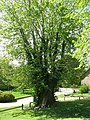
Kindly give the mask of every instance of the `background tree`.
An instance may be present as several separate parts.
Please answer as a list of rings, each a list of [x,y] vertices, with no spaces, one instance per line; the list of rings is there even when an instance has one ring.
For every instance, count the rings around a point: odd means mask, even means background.
[[[77,37],[75,36],[79,36],[82,29],[83,24],[81,20],[79,20],[78,13],[82,10],[82,6],[84,7],[82,0],[78,5],[79,1],[78,0],[74,1],[68,0],[63,1],[57,0],[33,0],[35,1],[29,0],[20,0],[14,1],[10,0],[6,1],[7,0],[3,0],[0,2],[2,13],[3,22],[1,26],[2,28],[2,36],[8,39],[8,53],[13,54],[11,55],[15,57],[22,60],[25,59],[29,68],[30,73],[31,71],[30,77],[32,77],[32,86],[34,87],[35,91],[35,99],[36,105],[42,106],[42,105],[46,106],[51,105],[55,102],[54,91],[56,87],[63,70],[62,63],[63,65],[62,61],[59,67],[57,64],[57,61],[61,61],[65,54],[66,55],[68,52],[72,53],[74,52],[73,41],[77,41]]]
[[[13,88],[13,86],[14,88],[12,79],[13,77],[13,73],[14,71],[13,66],[10,65],[8,59],[6,58],[4,58],[0,60],[0,89],[3,90],[9,90]]]
[[[89,60],[90,58],[89,49],[90,51],[89,47],[90,43],[90,31],[89,33],[90,29],[90,15],[89,14],[90,10],[90,6],[89,8],[90,2],[87,0],[82,4],[81,2],[81,6],[83,6],[83,8],[81,12],[79,14],[79,20],[82,21],[83,19],[83,28],[81,33],[78,37],[77,35],[77,41],[74,41],[74,45],[76,49],[74,56],[74,58],[75,56],[77,60],[78,59],[80,63],[80,67],[83,66],[87,68],[89,68],[90,64]]]
[[[19,65],[21,66],[15,66],[14,69],[13,82],[13,86],[14,84],[15,88],[18,88],[16,89],[21,91],[21,89],[24,94],[24,89],[32,89],[31,82],[31,74],[30,76],[31,72],[29,70],[28,66],[24,64]]]
[[[82,78],[81,79],[83,72],[84,74],[85,70],[84,67],[79,68],[80,63],[79,62],[76,58],[72,58],[72,56],[70,55],[65,55],[62,60],[63,62],[63,64],[64,68],[62,73],[60,77],[59,85],[62,87],[79,87],[81,82],[80,82]],[[61,64],[59,63],[58,63],[59,65]]]

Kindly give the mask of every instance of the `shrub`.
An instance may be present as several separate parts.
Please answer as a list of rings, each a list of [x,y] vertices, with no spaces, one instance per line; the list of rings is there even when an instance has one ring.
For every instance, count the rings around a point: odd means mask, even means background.
[[[79,89],[80,93],[88,93],[89,91],[89,87],[86,85],[82,85],[82,87],[81,85]]]
[[[0,89],[0,94],[2,94],[2,91]]]
[[[0,95],[0,102],[4,103],[5,102],[11,102],[15,101],[15,96],[10,93],[4,93],[3,91]]]

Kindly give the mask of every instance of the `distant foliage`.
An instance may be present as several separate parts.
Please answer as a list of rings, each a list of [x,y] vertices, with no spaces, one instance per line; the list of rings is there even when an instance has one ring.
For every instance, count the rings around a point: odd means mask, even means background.
[[[0,102],[3,103],[7,102],[11,102],[15,101],[15,96],[10,93],[5,93],[0,91]]]
[[[3,93],[0,89],[0,95]]]
[[[89,91],[89,87],[85,85],[82,85],[82,87],[81,85],[79,89],[80,93],[88,93]]]

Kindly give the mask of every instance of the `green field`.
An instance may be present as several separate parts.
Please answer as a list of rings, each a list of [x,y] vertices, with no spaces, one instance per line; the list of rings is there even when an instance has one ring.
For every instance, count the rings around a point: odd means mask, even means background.
[[[19,98],[23,97],[30,96],[30,94],[23,94],[25,93],[11,91],[11,93],[16,97],[14,98]]]
[[[14,95],[16,99],[19,98],[30,96],[32,96],[32,94],[28,93],[24,93],[17,91],[3,91],[9,93],[10,93]]]
[[[90,99],[82,99],[84,100],[68,101],[62,101],[56,102],[56,104],[51,108],[44,109],[40,110],[36,110],[25,108],[25,110],[21,110],[21,108],[18,108],[14,109],[1,112],[0,113],[0,120],[73,120],[71,119],[76,120],[90,120]]]

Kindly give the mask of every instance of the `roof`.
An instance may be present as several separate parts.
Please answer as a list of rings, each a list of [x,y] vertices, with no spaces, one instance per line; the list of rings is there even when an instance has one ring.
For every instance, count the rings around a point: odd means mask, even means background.
[[[88,74],[81,82],[81,84],[85,84],[89,86],[90,86],[90,74]]]

